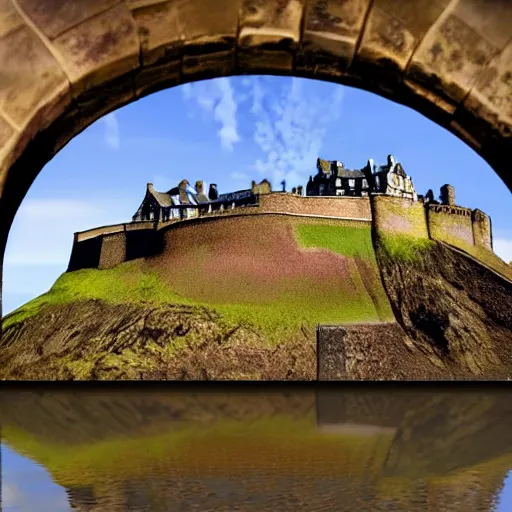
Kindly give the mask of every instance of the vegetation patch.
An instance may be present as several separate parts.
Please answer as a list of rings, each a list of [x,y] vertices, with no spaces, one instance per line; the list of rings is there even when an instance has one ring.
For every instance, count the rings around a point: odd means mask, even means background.
[[[299,223],[296,234],[300,244],[292,237],[281,247],[291,262],[298,261],[303,267],[308,257],[307,266],[287,275],[278,275],[267,281],[255,270],[245,276],[239,274],[220,278],[212,269],[205,269],[184,256],[176,275],[164,279],[162,275],[169,263],[163,260],[159,266],[148,264],[147,260],[134,260],[106,270],[86,269],[62,274],[47,293],[31,301],[5,317],[3,327],[7,329],[35,315],[45,306],[65,304],[80,300],[99,299],[111,304],[133,303],[158,305],[175,304],[208,308],[221,315],[226,322],[249,326],[260,332],[272,345],[299,336],[314,337],[314,327],[319,323],[372,322],[382,320],[382,304],[388,303],[380,281],[371,239],[370,227],[350,227],[316,223]],[[300,255],[300,247],[325,249],[346,258],[338,261],[324,254],[329,277],[318,277],[311,267],[316,262],[316,257]],[[268,266],[274,263],[274,254],[257,257],[258,241],[247,255],[247,269],[255,262],[261,264],[261,258],[269,259]],[[208,254],[212,261],[225,261],[213,243]],[[208,286],[209,293],[194,293],[194,283],[200,286]],[[190,247],[190,255],[194,261],[195,247]],[[182,281],[188,275],[188,292]],[[242,300],[245,294],[250,300]]]
[[[422,257],[433,248],[434,244],[432,240],[424,238],[419,238],[406,235],[391,234],[379,234],[377,242],[378,249],[383,249],[388,258],[411,262],[416,261]]]
[[[376,261],[371,238],[371,226],[356,227],[314,224],[298,224],[296,227],[296,232],[299,242],[303,247],[312,248],[324,248],[341,255],[348,257],[359,257],[363,259]]]

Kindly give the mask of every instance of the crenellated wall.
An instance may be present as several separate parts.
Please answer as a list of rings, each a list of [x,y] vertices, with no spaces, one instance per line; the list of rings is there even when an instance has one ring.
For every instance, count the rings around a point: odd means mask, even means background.
[[[457,206],[436,204],[426,206],[427,220],[431,238],[435,240],[439,240],[464,250],[470,250],[474,245],[472,216],[471,209]]]

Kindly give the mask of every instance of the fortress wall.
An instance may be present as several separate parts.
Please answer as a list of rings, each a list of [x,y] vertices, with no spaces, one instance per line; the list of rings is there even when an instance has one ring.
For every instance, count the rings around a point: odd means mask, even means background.
[[[471,209],[461,207],[446,205],[427,205],[427,218],[431,238],[435,240],[439,240],[459,248],[470,251],[474,247],[473,228]]]
[[[418,238],[427,238],[429,237],[425,212],[423,204],[419,202],[415,202],[408,199],[386,196],[375,195],[371,197],[371,203],[374,225],[377,235],[406,235]]]
[[[79,242],[76,238],[73,244],[70,260],[67,271],[70,272],[81,269],[92,268],[98,268],[100,257],[102,242],[101,236],[80,241]]]
[[[148,230],[147,226],[145,229],[133,230],[127,230],[126,235],[126,253],[125,257],[127,261],[143,257],[147,257],[158,253],[161,249],[161,238],[162,240],[161,232],[152,228]]]
[[[100,269],[104,269],[111,268],[125,261],[126,259],[126,236],[125,232],[105,235],[101,236],[101,249],[98,267]]]
[[[121,232],[125,230],[126,224],[119,224],[115,225],[104,226],[85,231],[77,233],[77,240],[81,241],[107,234]]]
[[[143,222],[129,223],[124,224],[124,229],[127,231],[149,230],[154,230],[155,226],[155,221],[141,221]]]
[[[474,245],[477,247],[481,247],[489,250],[493,250],[492,233],[491,220],[489,216],[479,209],[472,210],[472,225]]]
[[[259,196],[259,209],[263,212],[284,212],[300,214],[353,218],[358,219],[371,219],[370,199],[367,197],[337,197],[301,196],[284,193],[274,193]]]

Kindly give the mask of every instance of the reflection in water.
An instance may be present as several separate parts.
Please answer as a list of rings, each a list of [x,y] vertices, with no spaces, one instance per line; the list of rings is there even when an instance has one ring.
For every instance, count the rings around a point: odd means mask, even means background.
[[[13,473],[13,450],[45,468],[55,483],[67,492],[67,509],[85,511],[234,511],[300,511],[488,511],[512,509],[504,492],[498,501],[508,472],[512,469],[512,400],[506,390],[444,389],[440,387],[405,391],[395,388],[287,388],[217,386],[158,389],[112,388],[66,391],[13,391],[0,393],[0,412],[4,449],[3,474]]]

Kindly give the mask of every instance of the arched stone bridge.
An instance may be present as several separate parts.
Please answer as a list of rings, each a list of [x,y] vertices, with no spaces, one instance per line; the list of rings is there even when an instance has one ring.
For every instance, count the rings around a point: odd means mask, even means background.
[[[237,74],[281,74],[323,79],[362,88],[409,106],[453,132],[486,159],[512,191],[512,171],[509,158],[512,153],[512,2],[508,0],[46,0],[0,0],[0,253],[2,257],[11,223],[20,203],[40,170],[69,140],[101,116],[154,91],[194,80]]]

